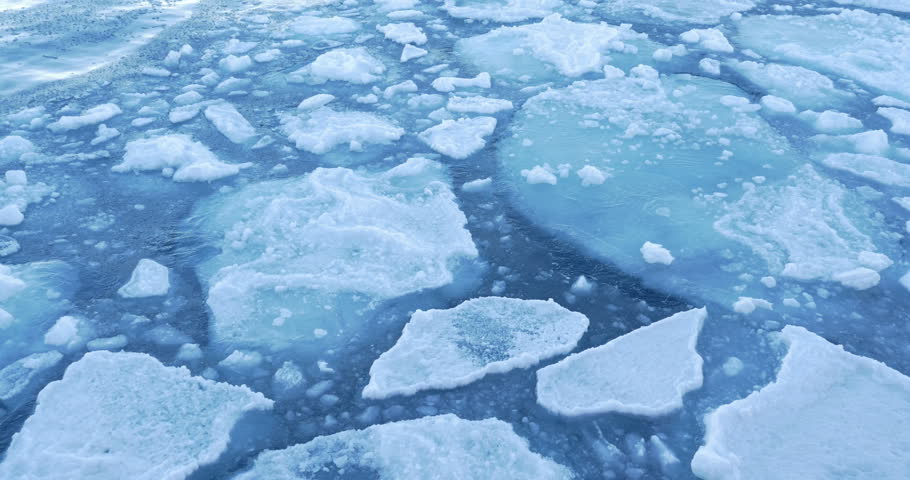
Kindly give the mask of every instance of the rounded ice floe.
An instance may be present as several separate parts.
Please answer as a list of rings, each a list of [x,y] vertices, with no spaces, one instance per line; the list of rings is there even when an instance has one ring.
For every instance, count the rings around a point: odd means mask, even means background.
[[[679,37],[683,42],[699,47],[706,50],[727,53],[731,53],[735,50],[721,31],[715,28],[709,28],[707,29],[693,29],[682,33]]]
[[[237,476],[234,480],[252,480],[267,479],[300,480],[319,477],[346,478],[346,474],[361,478],[378,478],[384,480],[432,478],[436,480],[475,480],[515,478],[542,480],[558,480],[575,478],[570,470],[530,450],[527,441],[515,433],[509,424],[494,418],[476,421],[464,420],[452,414],[448,414],[373,426],[363,430],[347,431],[328,436],[318,437],[307,443],[260,454],[249,470]]]
[[[49,262],[36,262],[18,265],[0,265],[0,368],[17,359],[32,353],[48,351],[49,347],[44,342],[44,334],[66,310],[70,306],[69,299],[78,286],[78,278],[74,269],[63,262],[53,261]]]
[[[577,77],[586,73],[599,72],[612,57],[621,62],[626,53],[638,58],[624,42],[642,45],[641,59],[650,54],[650,43],[646,38],[632,32],[628,26],[619,27],[602,23],[581,23],[568,20],[555,13],[537,23],[513,27],[502,27],[485,34],[461,40],[455,46],[461,55],[479,68],[495,74],[517,79],[522,78],[547,79],[553,76],[552,69],[562,76]]]
[[[541,18],[552,13],[556,9],[564,4],[562,0],[491,0],[480,2],[469,0],[445,0],[442,8],[452,17],[479,20],[490,20],[503,23],[519,22],[535,18]]]
[[[549,358],[572,350],[586,330],[589,322],[584,315],[567,310],[552,301],[526,300],[498,297],[484,297],[467,301],[452,309],[415,312],[395,345],[376,360],[370,369],[370,382],[362,391],[365,398],[386,398],[393,395],[411,395],[425,389],[447,389],[466,385],[492,373],[501,373],[518,368],[527,368]]]
[[[388,144],[396,141],[404,135],[405,131],[390,120],[372,113],[353,111],[336,111],[326,106],[314,110],[302,112],[298,114],[286,114],[281,116],[281,131],[293,142],[298,149],[321,155],[328,153],[340,145],[347,145],[352,152],[363,151],[366,144]]]
[[[749,102],[745,93],[733,85],[713,79],[683,75],[660,76],[650,67],[635,67],[626,76],[576,83],[566,88],[546,91],[527,100],[498,144],[496,155],[502,167],[501,182],[513,194],[510,198],[529,219],[584,248],[589,253],[609,261],[655,288],[731,305],[741,296],[766,298],[774,304],[782,301],[783,290],[768,292],[756,279],[769,275],[790,280],[839,282],[837,275],[864,266],[858,256],[865,251],[891,255],[897,245],[874,232],[884,227],[859,194],[817,172],[761,117],[759,106]],[[657,268],[642,261],[642,242],[657,241],[674,256],[673,269]],[[609,188],[593,187],[584,177],[570,174],[588,165],[610,174]]]
[[[195,141],[187,134],[166,134],[150,138],[133,140],[126,144],[126,152],[121,163],[111,168],[113,172],[160,170],[164,173],[172,171],[172,179],[178,182],[211,181],[237,174],[247,164],[228,164],[220,161],[216,155],[203,144]]]
[[[0,478],[59,479],[62,475],[69,478],[175,480],[186,478],[200,467],[215,462],[227,448],[232,427],[248,411],[272,409],[272,401],[246,387],[214,382],[190,375],[189,369],[166,367],[149,355],[137,353],[115,353],[98,351],[86,354],[81,360],[69,366],[61,380],[51,383],[40,392],[34,414],[26,420],[20,432],[14,436],[0,469]]]
[[[319,55],[313,62],[304,67],[293,72],[288,75],[288,80],[292,82],[307,82],[315,84],[320,84],[330,81],[342,81],[355,84],[367,84],[379,80],[386,69],[382,62],[374,57],[363,47],[355,47],[353,48],[338,48]]]
[[[640,249],[643,259],[646,263],[653,264],[657,263],[666,265],[670,265],[674,259],[670,251],[663,247],[662,245],[646,241]]]
[[[703,360],[696,350],[697,340],[707,314],[705,307],[682,312],[617,338],[603,345],[574,354],[555,364],[540,369],[537,373],[537,402],[555,414],[573,416],[614,412],[652,417],[667,414],[682,407],[684,394],[701,387],[703,379],[702,370]]]
[[[720,407],[705,417],[705,444],[696,453],[691,464],[694,474],[706,480],[742,480],[780,478],[782,471],[790,478],[819,479],[838,478],[905,479],[910,471],[910,427],[910,378],[875,360],[852,354],[801,327],[786,326],[780,337],[788,348],[775,381],[745,398]]]
[[[744,17],[738,24],[738,33],[735,38],[742,47],[751,49],[773,60],[802,65],[818,70],[845,76],[876,90],[910,100],[910,82],[905,81],[910,75],[910,63],[905,60],[910,57],[910,22],[888,14],[875,14],[859,10],[845,10],[836,14],[804,16],[786,15],[765,15]]]
[[[208,288],[208,302],[214,317],[210,325],[211,341],[236,348],[283,348],[293,345],[303,349],[302,342],[330,342],[356,332],[364,323],[373,307],[388,299],[452,283],[460,263],[478,256],[470,233],[465,229],[466,219],[457,204],[443,165],[421,158],[413,158],[398,166],[384,172],[357,172],[343,168],[320,168],[303,177],[250,185],[235,192],[207,200],[195,213],[221,253],[201,264],[198,273]],[[322,329],[329,334],[316,337],[314,329]]]
[[[140,259],[132,273],[129,281],[118,290],[118,294],[122,297],[127,298],[140,298],[166,295],[170,287],[168,268],[150,259]]]
[[[435,151],[457,159],[464,159],[481,150],[486,144],[485,138],[493,134],[498,120],[492,117],[475,117],[473,118],[462,118],[455,120],[445,120],[439,124],[420,133],[418,137]]]
[[[696,3],[687,3],[676,0],[612,0],[602,4],[605,11],[610,14],[622,18],[637,17],[640,21],[663,22],[681,22],[701,24],[714,24],[719,23],[722,17],[749,10],[755,7],[757,1],[751,0],[703,0]]]

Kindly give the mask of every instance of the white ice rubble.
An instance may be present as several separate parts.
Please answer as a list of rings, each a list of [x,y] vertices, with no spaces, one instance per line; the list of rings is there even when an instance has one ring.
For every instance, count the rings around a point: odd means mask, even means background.
[[[240,169],[250,164],[230,164],[222,162],[208,147],[185,134],[166,134],[153,137],[133,140],[127,143],[122,162],[111,168],[115,172],[160,170],[163,175],[168,176],[177,182],[211,181],[238,174]]]
[[[788,349],[775,381],[745,398],[720,407],[705,417],[705,443],[696,453],[691,465],[693,473],[705,480],[755,480],[779,477],[784,472],[791,478],[851,478],[904,479],[910,469],[910,458],[904,453],[910,450],[910,378],[873,359],[855,355],[801,327],[786,326],[779,337]]]
[[[347,431],[328,436],[319,437],[307,443],[281,450],[264,452],[256,459],[251,469],[237,476],[235,480],[255,480],[264,479],[301,480],[324,475],[343,478],[347,475],[362,477],[376,475],[381,480],[429,478],[444,480],[522,478],[544,480],[560,480],[573,478],[571,471],[547,458],[531,451],[526,440],[516,434],[509,424],[496,419],[470,421],[448,414],[373,426],[363,430]]]
[[[538,370],[537,402],[553,413],[568,416],[575,416],[613,412],[651,417],[667,414],[682,407],[685,394],[702,386],[702,358],[696,350],[699,335],[708,311],[703,308],[682,312],[631,332],[602,345],[571,355],[557,363]]]
[[[350,151],[361,152],[370,144],[386,145],[398,140],[405,134],[405,130],[386,118],[373,113],[357,111],[337,111],[327,106],[308,111],[304,111],[294,114],[285,114],[281,116],[281,130],[295,145],[298,149],[319,155],[328,153],[342,145],[347,145]]]
[[[313,62],[289,74],[287,79],[292,82],[306,82],[316,84],[320,84],[330,81],[342,81],[354,84],[368,84],[379,80],[386,69],[382,62],[374,57],[364,47],[354,47],[352,48],[338,48],[319,55]]]
[[[420,133],[418,137],[431,148],[435,151],[456,159],[465,159],[481,150],[486,144],[486,137],[492,135],[496,127],[497,121],[494,117],[481,116],[470,118],[460,118],[456,120],[444,120],[439,124]]]
[[[69,366],[61,380],[50,384],[39,393],[34,414],[26,420],[20,432],[15,435],[0,468],[0,478],[59,479],[62,475],[70,478],[174,480],[184,479],[201,467],[216,462],[227,448],[232,428],[246,412],[271,409],[273,402],[243,386],[235,386],[191,376],[186,368],[166,367],[149,355],[137,353],[115,353],[101,351],[87,353],[81,360]]]
[[[483,297],[467,301],[451,309],[422,311],[415,312],[395,345],[376,360],[370,369],[370,381],[363,391],[364,398],[384,398],[394,395],[411,395],[425,389],[447,389],[466,385],[492,373],[503,373],[513,369],[530,367],[548,358],[565,353],[573,349],[588,327],[588,320],[584,315],[567,310],[552,301],[526,300],[498,297]]]

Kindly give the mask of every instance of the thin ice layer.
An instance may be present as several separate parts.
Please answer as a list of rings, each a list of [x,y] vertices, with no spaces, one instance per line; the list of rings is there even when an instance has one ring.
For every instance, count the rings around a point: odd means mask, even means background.
[[[232,428],[245,412],[271,409],[272,401],[248,389],[191,376],[188,369],[166,367],[149,355],[137,353],[115,353],[101,351],[89,353],[68,368],[62,380],[49,384],[38,396],[35,412],[13,438],[5,459],[0,466],[0,478],[58,479],[65,478],[176,480],[185,478],[201,466],[214,463],[227,448]]]
[[[910,467],[910,393],[910,378],[873,359],[855,355],[801,327],[785,326],[780,337],[788,349],[775,381],[745,398],[720,407],[705,417],[705,444],[696,453],[692,462],[693,473],[706,480],[757,480],[780,477],[783,471],[788,478],[821,479],[846,478],[905,479]]]
[[[875,14],[860,10],[846,10],[841,13],[815,16],[767,15],[745,17],[740,23],[736,39],[740,44],[774,60],[803,65],[813,69],[845,76],[876,90],[910,100],[910,82],[905,81],[910,75],[910,63],[905,60],[910,57],[910,22],[887,14]]]
[[[552,301],[526,300],[498,297],[484,297],[467,301],[452,309],[423,311],[419,310],[413,314],[397,343],[374,362],[370,370],[370,381],[363,391],[363,396],[369,398],[384,398],[394,395],[412,395],[420,390],[454,388],[468,384],[492,373],[501,373],[517,368],[526,368],[546,359],[572,350],[587,329],[588,319],[582,314],[570,311]]]
[[[48,351],[49,347],[44,342],[44,334],[70,306],[69,299],[78,286],[78,278],[74,269],[66,263],[58,261],[36,262],[17,265],[0,265],[0,368],[31,353]]]
[[[476,258],[477,252],[442,165],[422,158],[414,158],[390,170],[374,173],[338,168],[320,168],[303,177],[252,184],[236,192],[210,199],[196,212],[220,253],[202,264],[198,272],[208,288],[208,304],[212,310],[211,337],[215,343],[242,348],[283,348],[308,342],[327,342],[352,333],[363,327],[371,308],[386,300],[452,283],[458,266],[463,260]]]
[[[235,480],[299,480],[325,477],[342,478],[346,475],[359,478],[379,478],[384,480],[430,478],[441,480],[523,478],[541,480],[569,479],[575,477],[568,469],[530,450],[527,441],[517,435],[509,424],[494,418],[476,421],[464,420],[451,414],[373,426],[362,430],[344,432],[317,438],[307,443],[275,451],[267,451],[258,457],[250,470],[238,476]]]
[[[667,414],[682,407],[683,395],[702,386],[702,359],[696,350],[697,340],[708,311],[703,308],[679,313],[617,338],[603,345],[574,354],[557,363],[541,369],[537,372],[537,402],[558,415],[574,416],[615,412],[652,417]]]

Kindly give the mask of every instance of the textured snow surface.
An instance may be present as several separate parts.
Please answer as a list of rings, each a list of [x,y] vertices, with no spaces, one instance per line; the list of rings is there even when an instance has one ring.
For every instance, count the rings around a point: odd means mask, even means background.
[[[478,256],[444,169],[439,163],[416,157],[390,170],[372,173],[341,168],[320,168],[303,177],[259,183],[207,202],[197,212],[221,253],[200,266],[200,273],[208,288],[208,304],[215,316],[209,330],[215,343],[262,348],[279,348],[317,339],[312,332],[320,328],[335,336],[356,331],[365,320],[363,311],[381,301],[452,283],[458,262]]]
[[[483,297],[467,301],[449,310],[418,311],[413,314],[397,343],[374,362],[370,370],[370,381],[363,391],[364,398],[382,398],[397,394],[410,395],[424,389],[445,389],[466,385],[491,373],[501,373],[517,368],[526,368],[553,356],[566,353],[572,349],[587,329],[588,320],[584,315],[567,310],[552,301],[524,300],[499,297]]]
[[[614,412],[652,417],[668,414],[682,407],[685,394],[702,386],[702,358],[696,350],[699,335],[708,312],[703,308],[679,313],[617,338],[603,345],[574,354],[550,366],[538,370],[537,397],[538,403],[555,414],[573,416]]]
[[[147,354],[130,353],[90,352],[68,368],[62,380],[50,384],[39,394],[35,411],[15,436],[4,460],[0,465],[0,477],[42,479],[79,478],[114,479],[184,479],[201,466],[215,462],[227,447],[232,427],[245,412],[270,409],[273,402],[245,387],[238,387],[191,376],[187,369],[166,367]]]
[[[801,327],[787,326],[782,330],[781,339],[788,349],[775,381],[745,398],[720,407],[705,417],[705,444],[696,453],[692,463],[693,473],[706,480],[740,479],[744,480],[773,478],[784,472],[795,478],[865,478],[902,479],[910,469],[910,457],[904,454],[910,447],[910,379],[880,362],[852,354]]]
[[[356,431],[347,431],[329,436],[319,437],[307,443],[282,450],[265,452],[258,457],[250,470],[238,476],[235,480],[254,480],[266,478],[277,480],[292,480],[312,478],[324,475],[339,477],[346,475],[374,476],[381,479],[432,478],[441,480],[472,479],[529,478],[545,480],[569,479],[574,477],[568,469],[530,450],[527,441],[514,433],[510,425],[496,419],[471,421],[450,414],[379,425]]]
[[[205,145],[184,134],[168,134],[149,138],[130,141],[126,146],[122,162],[111,169],[115,172],[161,170],[164,175],[171,176],[174,181],[181,182],[211,181],[238,174],[242,165],[224,163]]]

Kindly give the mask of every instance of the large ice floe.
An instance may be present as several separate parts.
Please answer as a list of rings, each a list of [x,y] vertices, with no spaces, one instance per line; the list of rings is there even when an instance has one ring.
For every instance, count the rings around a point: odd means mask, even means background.
[[[910,470],[910,458],[906,454],[910,446],[910,378],[875,360],[855,355],[801,327],[786,326],[780,337],[787,351],[775,381],[745,398],[720,407],[705,418],[705,444],[696,453],[692,462],[692,471],[705,480],[739,479],[744,480],[774,478],[784,472],[792,478],[854,478],[903,479]]]
[[[346,168],[318,169],[303,177],[249,185],[241,190],[206,201],[195,213],[221,253],[199,266],[199,274],[208,288],[208,304],[212,311],[211,338],[218,344],[274,349],[316,341],[327,342],[363,328],[369,312],[381,302],[415,292],[444,286],[455,281],[461,263],[478,255],[470,234],[465,228],[466,219],[455,200],[444,167],[438,163],[420,158],[413,158],[398,166],[383,172],[354,171]],[[313,330],[328,332],[319,338]]]
[[[549,358],[572,350],[588,327],[588,320],[584,315],[569,311],[552,301],[526,300],[497,297],[483,297],[467,301],[452,309],[423,311],[419,310],[413,314],[396,345],[379,357],[370,369],[370,383],[364,388],[363,397],[382,398],[397,394],[410,395],[424,389],[445,389],[466,385],[491,373],[501,373],[517,368],[526,368]]]
[[[761,106],[751,103],[738,88],[724,82],[685,75],[659,77],[652,68],[641,65],[624,77],[576,83],[565,89],[547,91],[528,100],[512,127],[512,135],[501,143],[498,155],[514,200],[532,220],[582,245],[585,249],[660,288],[731,305],[741,296],[771,299],[783,292],[770,290],[756,280],[763,276],[780,276],[799,281],[819,280],[853,287],[856,272],[875,279],[888,262],[867,262],[868,258],[888,255],[881,250],[895,248],[890,242],[872,234],[881,227],[860,196],[810,167],[756,112]],[[658,244],[673,254],[673,265],[648,262],[640,250],[646,242]]]
[[[70,478],[176,480],[186,478],[200,467],[216,462],[227,449],[232,428],[246,412],[271,409],[272,401],[248,389],[191,376],[187,369],[166,367],[147,354],[131,353],[90,352],[67,369],[62,380],[49,384],[38,396],[35,412],[14,437],[0,468],[0,478],[56,479],[66,477]]]
[[[282,450],[265,452],[258,457],[250,470],[238,476],[235,480],[279,479],[292,480],[325,477],[332,478],[378,478],[382,479],[431,478],[442,480],[471,479],[530,478],[545,480],[569,479],[574,477],[568,469],[530,450],[527,441],[514,433],[510,425],[496,419],[471,421],[449,414],[380,425],[357,431],[347,431],[315,439],[307,443]]]
[[[702,359],[696,350],[697,341],[708,311],[703,308],[679,313],[615,339],[604,345],[575,354],[538,371],[537,402],[555,414],[575,416],[613,412],[651,417],[667,414],[682,407],[685,394],[702,386]]]

